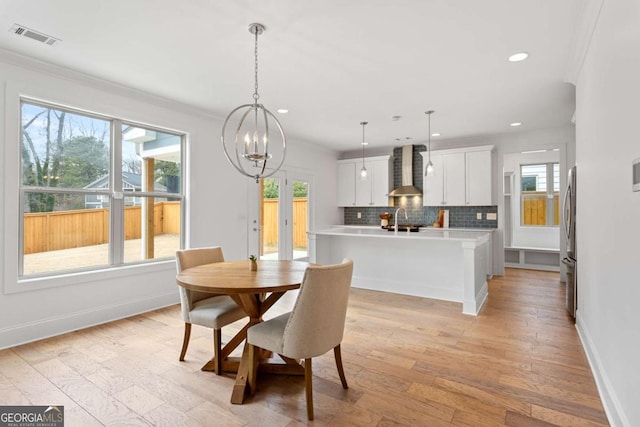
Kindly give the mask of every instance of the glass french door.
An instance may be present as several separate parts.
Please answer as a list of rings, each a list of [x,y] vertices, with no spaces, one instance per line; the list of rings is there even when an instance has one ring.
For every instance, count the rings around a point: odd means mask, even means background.
[[[258,253],[260,259],[301,260],[308,260],[308,245],[307,232],[310,222],[309,217],[311,200],[310,193],[310,177],[300,174],[281,171],[270,177],[261,180],[258,186],[258,194],[254,194],[256,201],[250,201],[250,228],[249,233],[250,239],[249,246],[251,253]]]
[[[292,234],[291,238],[292,244],[292,259],[297,260],[308,260],[308,240],[307,233],[309,225],[310,199],[309,195],[310,185],[310,178],[297,175],[290,180],[291,184],[290,192],[292,196],[288,203],[291,210],[291,228]]]

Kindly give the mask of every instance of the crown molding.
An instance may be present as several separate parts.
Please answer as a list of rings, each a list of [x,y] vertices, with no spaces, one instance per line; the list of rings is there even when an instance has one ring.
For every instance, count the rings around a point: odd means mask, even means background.
[[[574,36],[571,51],[571,57],[569,61],[568,69],[565,77],[565,81],[576,85],[580,73],[586,56],[589,49],[594,32],[605,0],[584,0],[582,3],[582,8]]]

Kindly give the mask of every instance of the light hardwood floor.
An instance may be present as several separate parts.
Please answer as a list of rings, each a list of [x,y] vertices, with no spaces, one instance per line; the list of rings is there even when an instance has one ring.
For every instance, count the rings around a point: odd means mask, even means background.
[[[555,273],[508,269],[505,276],[492,279],[487,303],[478,317],[461,315],[461,304],[352,288],[342,349],[345,372],[350,389],[342,390],[331,352],[314,360],[314,425],[345,426],[593,426],[608,425],[593,379],[575,329],[564,308],[564,290]],[[243,405],[230,405],[229,400],[234,379],[232,375],[220,376],[198,370],[212,354],[212,331],[194,326],[185,362],[178,361],[183,331],[178,305],[0,352],[0,404],[64,405],[67,427],[100,425],[229,426],[295,426],[307,424],[303,377],[264,375],[258,377],[258,392]],[[287,311],[296,294],[290,293],[270,314]],[[241,324],[222,329],[225,342]]]

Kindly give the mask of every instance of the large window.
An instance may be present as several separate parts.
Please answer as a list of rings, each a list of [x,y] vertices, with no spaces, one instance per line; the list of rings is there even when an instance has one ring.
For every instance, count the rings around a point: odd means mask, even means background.
[[[521,195],[521,222],[522,226],[559,226],[559,190],[560,184],[559,177],[559,163],[543,163],[541,164],[521,165],[521,181],[520,185]]]
[[[94,115],[24,99],[21,103],[21,155],[19,276],[25,277],[57,274],[68,271],[101,269],[171,257],[180,248],[183,212],[182,167],[183,135],[126,122],[114,118]]]

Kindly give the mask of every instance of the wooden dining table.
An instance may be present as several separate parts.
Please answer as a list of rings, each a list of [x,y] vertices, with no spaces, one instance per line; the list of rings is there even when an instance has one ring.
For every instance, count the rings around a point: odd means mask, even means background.
[[[248,327],[263,321],[262,317],[287,291],[298,289],[301,285],[306,268],[311,264],[300,261],[266,260],[257,261],[258,266],[257,271],[251,271],[249,260],[207,264],[185,269],[176,276],[177,284],[189,290],[229,295],[243,310],[249,316],[249,321],[221,350],[219,361],[212,359],[201,370],[214,371],[216,362],[223,372],[236,372],[236,378],[231,397],[231,404],[241,404],[249,391],[250,354],[246,339]],[[258,356],[260,363],[256,365],[259,371],[295,375],[304,375],[304,368],[299,361],[280,356],[279,360],[273,357],[269,352],[261,350]],[[230,357],[231,352],[245,341],[242,357]]]

